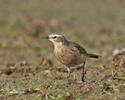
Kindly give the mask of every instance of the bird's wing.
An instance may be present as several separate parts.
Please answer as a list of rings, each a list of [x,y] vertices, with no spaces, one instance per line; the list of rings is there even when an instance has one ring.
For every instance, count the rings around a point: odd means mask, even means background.
[[[73,52],[75,52],[76,56],[77,54],[82,55],[83,55],[90,58],[99,58],[101,56],[94,54],[88,54],[85,49],[80,46],[80,45],[76,43],[70,42],[70,47]]]
[[[85,49],[80,46],[80,45],[76,43],[70,42],[70,44],[69,44],[72,49],[72,50],[76,51],[81,55],[82,54],[86,55],[87,53]]]

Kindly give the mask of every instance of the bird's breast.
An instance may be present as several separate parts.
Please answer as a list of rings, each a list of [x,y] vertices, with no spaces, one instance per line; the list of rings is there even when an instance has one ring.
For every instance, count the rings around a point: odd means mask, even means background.
[[[78,65],[84,62],[84,59],[81,55],[77,54],[78,53],[69,48],[64,46],[65,47],[61,46],[59,46],[54,48],[54,53],[57,59],[63,64],[69,67],[72,66]]]

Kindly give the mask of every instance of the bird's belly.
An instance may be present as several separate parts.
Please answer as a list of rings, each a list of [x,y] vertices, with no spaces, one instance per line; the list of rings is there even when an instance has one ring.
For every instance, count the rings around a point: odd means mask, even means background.
[[[85,58],[81,55],[75,53],[69,50],[61,50],[59,51],[54,51],[54,53],[58,60],[63,64],[69,67],[70,67],[81,64],[85,61]]]

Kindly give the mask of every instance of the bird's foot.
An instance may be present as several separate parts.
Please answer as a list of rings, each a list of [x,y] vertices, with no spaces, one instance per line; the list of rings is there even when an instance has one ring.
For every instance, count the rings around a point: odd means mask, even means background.
[[[86,72],[83,72],[82,75],[82,80],[81,78],[82,82],[85,82],[86,74]]]

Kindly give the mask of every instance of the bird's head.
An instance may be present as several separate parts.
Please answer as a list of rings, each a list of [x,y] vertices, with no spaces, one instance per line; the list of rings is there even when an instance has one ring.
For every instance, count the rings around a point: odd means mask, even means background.
[[[61,34],[50,34],[50,35],[46,37],[42,37],[49,40],[54,44],[56,44],[65,43],[67,41],[65,37]]]

